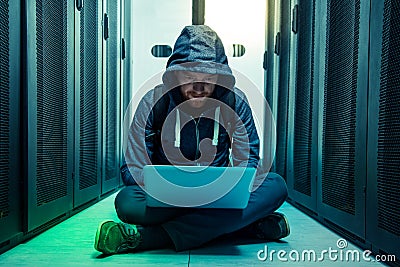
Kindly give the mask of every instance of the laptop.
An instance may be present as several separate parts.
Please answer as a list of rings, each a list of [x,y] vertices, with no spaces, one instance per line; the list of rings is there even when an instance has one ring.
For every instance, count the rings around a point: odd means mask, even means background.
[[[147,206],[152,207],[182,207],[207,208],[244,209],[247,205],[255,178],[256,168],[234,167],[189,166],[157,165],[148,165],[143,168],[144,174],[144,178]]]

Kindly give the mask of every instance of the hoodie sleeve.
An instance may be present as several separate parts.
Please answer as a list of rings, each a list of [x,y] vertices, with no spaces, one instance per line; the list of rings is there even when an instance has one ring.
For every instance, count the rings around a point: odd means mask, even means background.
[[[250,167],[257,168],[259,160],[259,147],[260,145],[259,138],[254,122],[251,109],[249,105],[246,97],[244,93],[239,90],[235,90],[236,99],[235,104],[236,112],[240,119],[237,120],[235,124],[235,129],[233,133],[232,154],[233,166]]]
[[[152,148],[151,146],[146,145],[146,136],[150,135],[151,124],[151,120],[149,120],[153,103],[153,90],[151,90],[142,98],[137,108],[129,129],[127,134],[126,147],[124,154],[124,161],[121,167],[121,173],[122,179],[125,185],[135,185],[133,184],[143,185],[143,167],[147,165],[151,164]]]

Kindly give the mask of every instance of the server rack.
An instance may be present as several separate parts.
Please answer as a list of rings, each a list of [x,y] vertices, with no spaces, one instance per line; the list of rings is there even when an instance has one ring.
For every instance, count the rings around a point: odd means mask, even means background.
[[[95,0],[77,3],[75,11],[75,129],[74,194],[74,208],[99,196],[101,192],[101,164],[102,102],[102,82],[101,78],[102,68],[102,32],[101,23],[102,5],[101,1]]]
[[[0,110],[1,114],[0,119],[0,220],[0,229],[7,229],[7,231],[0,230],[0,251],[3,244],[8,244],[11,240],[22,232],[22,215],[20,205],[20,191],[21,174],[20,169],[21,165],[20,154],[19,126],[20,120],[19,112],[20,106],[19,102],[20,90],[20,21],[20,6],[16,1],[0,0],[0,11],[2,15],[0,18]]]
[[[399,91],[399,29],[400,6],[397,1],[390,0],[380,1],[361,1],[357,0],[335,1],[299,1],[291,1],[292,17],[289,63],[288,121],[287,136],[287,181],[290,200],[327,226],[349,238],[354,242],[381,255],[395,254],[399,258],[400,233],[398,227],[400,221],[398,193],[400,192],[400,143],[399,108],[400,96]],[[282,135],[282,124],[285,110],[281,82],[286,80],[285,71],[280,65],[278,101],[272,98],[273,93],[269,92],[273,105],[278,104],[278,135]],[[279,149],[284,147],[278,138],[278,149],[275,169],[280,170],[283,156]],[[282,15],[280,64],[286,63],[283,59],[284,17]],[[280,2],[283,13],[285,0]],[[267,41],[272,38],[270,33]],[[316,13],[319,19],[315,20]]]
[[[132,82],[131,67],[130,63],[132,59],[131,51],[130,47],[131,43],[131,7],[132,3],[129,1],[121,0],[121,92],[122,90],[121,99],[121,119],[120,121],[121,129],[124,127],[124,121],[131,98],[131,86]],[[120,145],[121,149],[120,154],[120,161],[121,163],[124,157],[124,153],[122,147],[123,142],[124,138],[124,132],[122,129],[120,135]],[[122,177],[123,176],[119,175],[119,185],[123,185]]]
[[[120,1],[113,2],[111,1],[103,1],[103,8],[104,12],[103,19],[103,74],[103,141],[102,184],[102,193],[106,193],[116,188],[119,184],[120,174],[119,175],[120,141],[120,101],[121,97],[120,90],[120,55],[121,51],[120,30]]]
[[[27,171],[24,197],[27,216],[25,231],[30,231],[60,216],[64,216],[72,207],[73,127],[73,108],[74,50],[74,22],[73,18],[74,2],[63,0],[26,0],[26,25],[24,25],[24,33],[27,41],[26,54],[26,79],[27,83],[24,87],[24,104],[26,108],[25,120],[23,126],[26,130],[24,137],[27,143],[23,153],[25,157],[22,162],[26,163],[25,167]]]
[[[268,0],[266,6],[267,10],[266,23],[266,27],[265,31],[266,35],[264,59],[265,81],[265,90],[264,94],[270,109],[266,108],[266,119],[264,127],[264,164],[267,166],[271,166],[271,170],[275,172],[274,159],[275,153],[274,149],[276,145],[276,133],[270,131],[275,130],[276,112],[276,97],[277,95],[276,90],[278,82],[276,81],[279,74],[279,52],[278,52],[280,44],[279,21],[279,14],[277,11],[277,7],[279,7],[279,1],[273,0]],[[272,114],[268,114],[268,112],[272,112]]]
[[[0,47],[0,110],[2,115],[0,119],[0,227],[8,231],[0,231],[0,253],[8,249],[50,227],[80,210],[87,203],[116,188],[119,182],[119,168],[120,146],[119,142],[120,96],[120,52],[119,31],[121,22],[119,4],[109,3],[111,21],[115,23],[107,31],[111,45],[103,45],[102,25],[107,23],[103,16],[103,1],[32,0],[16,1],[0,0]],[[111,179],[101,179],[106,173],[104,166],[108,166],[108,173],[114,172]],[[108,153],[104,152],[104,147],[108,148]],[[102,132],[107,129],[103,139]]]
[[[399,106],[400,100],[399,88],[400,82],[398,78],[400,67],[399,53],[400,47],[400,25],[399,21],[400,15],[400,6],[397,0],[371,1],[370,56],[369,90],[368,129],[368,151],[367,196],[366,219],[366,234],[368,241],[372,243],[374,251],[381,254],[394,254],[400,259],[400,233],[399,229],[400,221],[400,202],[398,197],[400,190],[400,129],[399,120],[400,110]]]
[[[325,82],[320,88],[320,104],[320,120],[318,147],[319,145],[318,177],[319,181],[317,202],[319,214],[329,223],[336,225],[363,240],[365,236],[365,198],[364,191],[366,183],[366,142],[367,116],[364,110],[367,105],[368,69],[369,1],[349,0],[339,2],[330,0],[326,2],[321,0],[321,11],[326,10],[325,48],[324,63],[320,65],[322,70],[319,78]]]
[[[316,144],[318,123],[317,119],[318,95],[318,91],[315,87],[315,76],[318,66],[315,61],[316,45],[315,18],[315,1],[300,0],[292,3],[292,26],[290,80],[288,118],[287,164],[287,182],[290,199],[306,207],[312,212],[316,212],[316,180],[317,148]]]
[[[287,124],[289,88],[290,53],[290,48],[291,26],[291,12],[290,1],[281,1],[280,22],[280,45],[278,53],[279,53],[279,73],[278,88],[277,105],[276,109],[277,111],[276,118],[277,144],[275,162],[275,171],[287,180],[286,168],[287,154],[287,130],[288,124]]]

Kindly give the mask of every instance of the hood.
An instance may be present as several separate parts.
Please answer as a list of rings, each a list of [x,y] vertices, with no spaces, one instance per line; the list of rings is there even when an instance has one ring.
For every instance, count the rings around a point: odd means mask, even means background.
[[[235,79],[228,64],[228,60],[226,56],[223,44],[216,32],[206,25],[191,25],[185,27],[176,41],[173,52],[168,61],[166,70],[163,76],[163,81],[166,86],[171,89],[180,85],[176,80],[174,72],[179,71],[189,71],[220,75],[218,77],[217,84],[228,89],[232,89],[235,83]]]

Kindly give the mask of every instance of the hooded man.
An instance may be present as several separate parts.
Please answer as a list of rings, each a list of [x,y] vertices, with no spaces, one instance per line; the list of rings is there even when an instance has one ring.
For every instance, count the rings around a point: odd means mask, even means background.
[[[234,232],[267,240],[276,240],[286,237],[291,232],[286,218],[283,214],[274,211],[280,207],[287,197],[287,190],[285,182],[278,174],[263,172],[259,166],[259,139],[250,108],[244,93],[234,86],[235,79],[229,66],[222,42],[216,33],[206,25],[192,25],[185,27],[176,41],[173,52],[168,61],[166,70],[163,76],[163,84],[151,90],[141,99],[130,127],[125,154],[125,161],[121,168],[122,178],[126,187],[119,192],[115,200],[116,211],[122,222],[109,221],[101,223],[97,231],[95,241],[95,249],[105,254],[111,254],[173,247],[178,251],[195,248],[219,236]],[[251,193],[247,207],[242,210],[223,209],[173,208],[156,208],[147,206],[144,188],[143,169],[145,165],[210,166],[227,167],[232,165],[257,169],[256,189]]]

